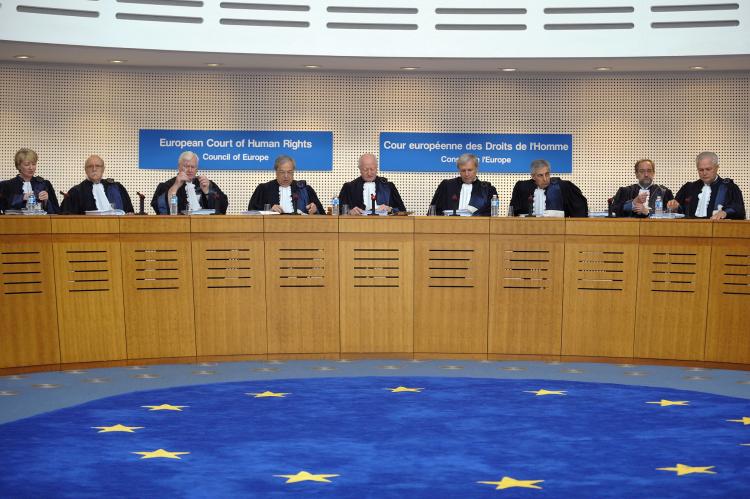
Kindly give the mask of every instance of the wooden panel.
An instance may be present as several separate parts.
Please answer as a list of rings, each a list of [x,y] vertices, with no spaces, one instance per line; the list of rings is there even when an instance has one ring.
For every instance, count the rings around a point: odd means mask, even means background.
[[[57,236],[53,243],[56,279],[56,289],[61,358],[63,363],[117,360],[126,359],[126,347],[119,235],[101,236],[87,235],[88,242],[80,242],[78,237]]]
[[[314,233],[337,232],[338,228],[338,217],[323,216],[315,215],[308,216],[300,215],[296,216],[290,215],[278,215],[274,216],[263,216],[265,233],[290,233],[309,232]]]
[[[706,338],[706,360],[725,362],[750,363],[750,327],[748,319],[748,310],[750,310],[750,239],[714,239],[712,249],[711,282],[710,286]]]
[[[0,217],[0,235],[23,234],[49,234],[51,231],[51,220],[52,216],[44,216],[6,215]]]
[[[341,352],[385,352],[392,353],[413,351],[413,284],[414,280],[413,263],[413,236],[409,234],[398,235],[382,234],[342,234],[339,239],[341,330]]]
[[[638,238],[609,236],[587,237],[566,236],[565,249],[565,262],[562,354],[616,357],[633,357],[638,253]]]
[[[265,234],[265,243],[268,354],[291,353],[338,353],[340,349],[339,337],[338,234],[310,233],[293,233],[289,234]],[[298,220],[309,217],[284,217]]]
[[[54,364],[59,362],[59,344],[58,340],[52,244],[50,235],[40,235],[29,236],[0,237],[0,314],[2,318],[3,330],[0,334],[0,367]]]
[[[614,219],[604,218],[572,219],[566,219],[566,235],[612,236],[638,236],[640,223],[638,219],[632,218],[624,218]]]
[[[147,216],[127,216],[119,217],[120,223],[120,232],[123,234],[153,234],[176,233],[186,233],[190,231],[191,217],[183,216],[153,215]]]
[[[382,216],[341,216],[339,219],[339,233],[413,233],[414,229],[414,217],[392,216],[388,217]]]
[[[51,218],[52,233],[65,234],[102,234],[104,233],[115,234],[119,232],[119,217],[113,216],[56,216]]]
[[[128,358],[182,357],[196,355],[194,324],[191,252],[190,240],[188,234],[169,234],[159,235],[139,234],[135,235],[121,235],[121,243],[126,330]],[[187,221],[187,217],[173,217]],[[160,221],[154,220],[160,226]]]
[[[663,238],[641,237],[640,242],[639,270],[634,353],[636,357],[646,358],[703,360],[704,356],[706,315],[710,274],[711,240],[704,238]],[[694,227],[705,227],[702,223]]]
[[[642,219],[640,222],[640,236],[669,237],[712,237],[713,222],[709,220],[693,219],[689,220],[681,219],[674,220],[670,219]]]
[[[191,232],[196,233],[263,233],[263,219],[259,216],[235,216],[213,215],[211,216],[194,216],[190,217],[190,222]]]
[[[264,244],[262,234],[192,234],[192,248],[194,279],[193,287],[194,295],[197,351],[199,355],[265,354],[267,350],[265,292]]]
[[[737,221],[724,220],[712,223],[713,233],[713,238],[737,238],[750,239],[750,221]]]
[[[437,234],[419,234],[415,236],[415,308],[414,331],[415,352],[430,353],[487,353],[487,324],[489,241],[488,236],[466,234],[450,238]],[[453,220],[459,224],[465,220]]]
[[[415,224],[414,229],[414,233],[431,234],[487,234],[489,231],[489,224],[490,218],[486,217],[448,217],[439,216],[435,217],[414,217]]]
[[[491,236],[489,276],[490,280],[489,321],[489,343],[488,349],[490,353],[531,354],[560,354],[561,344],[564,249],[564,236],[517,236],[513,237]]]
[[[565,235],[565,219],[557,218],[531,217],[517,217],[515,218],[492,218],[490,221],[490,234],[529,235]]]

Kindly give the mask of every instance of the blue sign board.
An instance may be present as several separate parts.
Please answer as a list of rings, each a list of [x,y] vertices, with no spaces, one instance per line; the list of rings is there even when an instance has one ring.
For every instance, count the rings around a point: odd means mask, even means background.
[[[172,169],[176,168],[179,155],[185,151],[191,151],[197,154],[199,159],[199,168],[203,170],[265,170],[272,169],[276,157],[283,154],[290,156],[295,159],[297,170],[332,170],[333,162],[333,134],[329,131],[237,131],[140,129],[139,134],[139,167],[145,169]]]
[[[536,159],[545,159],[550,163],[552,173],[572,173],[572,134],[496,134],[380,132],[380,171],[428,172],[457,172],[456,161],[463,153],[471,153],[479,158],[481,171],[495,173],[529,173],[530,162]]]

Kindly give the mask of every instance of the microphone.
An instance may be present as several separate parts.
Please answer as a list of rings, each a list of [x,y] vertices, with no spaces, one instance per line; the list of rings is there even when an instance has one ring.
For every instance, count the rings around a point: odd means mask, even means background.
[[[297,214],[297,203],[299,198],[299,194],[297,192],[293,192],[291,197],[292,199],[292,205],[293,209],[292,214]]]
[[[371,197],[371,209],[372,215],[375,215],[376,213],[376,194],[371,194],[370,199]]]
[[[138,215],[146,215],[145,211],[144,206],[145,195],[140,192],[136,192],[139,197],[139,210]]]
[[[609,197],[607,201],[608,209],[608,217],[610,218],[614,218],[615,216],[614,212],[613,211],[613,198]]]
[[[63,197],[63,200],[67,199],[69,197],[69,193],[63,191],[59,191],[59,195],[60,193]]]
[[[528,202],[528,217],[534,217],[534,196],[530,195],[527,200]]]
[[[451,198],[451,199],[453,202],[453,212],[452,216],[457,216],[456,210],[459,198],[458,197],[456,194],[453,194]]]

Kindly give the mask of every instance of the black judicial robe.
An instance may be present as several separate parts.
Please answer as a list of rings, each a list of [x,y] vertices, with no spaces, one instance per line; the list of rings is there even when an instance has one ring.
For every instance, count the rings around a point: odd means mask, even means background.
[[[23,198],[23,187],[24,181],[19,175],[13,178],[0,183],[0,211],[11,210],[20,210],[26,208],[26,202]],[[41,191],[46,191],[49,197],[46,202],[40,202],[44,210],[49,214],[56,214],[60,212],[60,209],[53,185],[47,180],[38,176],[33,176],[31,182],[32,189],[37,197]]]
[[[393,212],[406,211],[406,209],[400,195],[395,185],[383,177],[378,176],[375,178],[376,196],[376,202],[377,206],[384,205],[390,206],[393,210]],[[364,180],[360,177],[352,181],[348,182],[343,185],[339,195],[339,200],[341,205],[347,204],[350,208],[357,207],[364,210],[371,210],[371,203],[365,206],[363,202],[363,192]]]
[[[439,185],[430,204],[436,206],[436,215],[443,215],[443,210],[451,210],[458,209],[461,191],[463,182],[460,176],[456,178],[443,180]],[[471,198],[469,204],[477,209],[473,216],[489,216],[491,213],[491,200],[493,196],[498,194],[495,188],[488,182],[484,182],[477,179],[472,184]]]
[[[569,181],[562,180],[556,177],[551,177],[549,186],[545,189],[546,201],[546,209],[564,211],[566,217],[588,217],[588,212],[587,200],[583,195],[581,191],[576,185]],[[533,197],[536,185],[532,179],[518,182],[514,186],[510,205],[514,207],[514,215],[529,214],[530,207],[533,203]]]
[[[203,193],[199,186],[199,180],[195,177],[193,181],[198,195],[201,208],[208,209],[215,209],[217,213],[225,214],[228,207],[228,198],[214,182],[210,181],[209,192],[208,194]],[[165,215],[169,215],[169,208],[168,191],[176,181],[176,177],[173,178],[158,185],[156,190],[152,199],[151,205],[157,214]],[[186,210],[188,206],[185,184],[177,190],[178,204],[178,210],[180,213]]]
[[[633,201],[639,194],[641,187],[637,183],[632,185],[619,188],[612,201],[612,210],[617,217],[638,217],[643,218],[647,216],[642,214],[633,212]],[[662,196],[663,207],[666,212],[666,203],[674,198],[672,191],[664,186],[653,183],[649,188],[649,205],[653,214],[655,210],[656,196]]]
[[[93,193],[93,183],[87,179],[70,189],[67,196],[63,201],[61,207],[62,214],[85,214],[86,211],[93,211],[97,210],[96,202]],[[122,210],[127,213],[133,213],[134,211],[128,192],[121,184],[111,179],[103,179],[102,182],[106,196],[115,209]]]
[[[313,188],[303,180],[291,182],[291,190],[293,202],[296,194],[296,203],[295,210],[299,210],[304,213],[308,213],[306,206],[313,202],[317,208],[317,214],[325,215],[326,212]],[[270,182],[259,184],[252,195],[248,205],[248,210],[263,210],[265,204],[270,204],[271,206],[280,204],[279,190],[280,186],[277,180],[270,181]]]
[[[722,205],[728,219],[744,220],[746,216],[744,202],[740,188],[730,179],[724,179],[718,176],[717,178],[711,185],[711,195],[707,209],[707,218],[710,218],[718,205]],[[690,182],[683,185],[678,192],[675,198],[680,204],[679,211],[687,217],[695,217],[698,204],[698,194],[702,191],[704,184],[701,180]]]

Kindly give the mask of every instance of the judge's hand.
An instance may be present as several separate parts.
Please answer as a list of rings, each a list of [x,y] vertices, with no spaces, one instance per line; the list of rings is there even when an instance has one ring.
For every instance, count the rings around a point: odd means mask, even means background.
[[[37,196],[38,200],[41,201],[47,201],[49,198],[49,194],[45,191],[40,191]]]
[[[30,196],[33,193],[29,192],[24,192],[23,195],[23,200],[26,201],[27,201]]]
[[[204,194],[208,194],[210,187],[210,183],[209,179],[205,176],[198,176],[199,184],[200,188]]]
[[[712,220],[719,220],[724,219],[727,217],[727,213],[723,210],[717,210],[711,217]]]
[[[642,202],[637,198],[633,201],[633,211],[636,213],[644,215],[648,215],[650,210],[648,205],[647,205]]]
[[[311,203],[306,206],[307,213],[310,214],[316,214],[318,211],[316,205],[313,203]]]
[[[173,185],[178,189],[184,184],[188,182],[189,180],[186,173],[184,172],[179,172],[176,177],[175,183]]]
[[[360,208],[355,206],[350,209],[350,215],[360,215],[362,214],[364,210],[360,209]]]
[[[384,204],[377,207],[378,212],[379,211],[385,211],[388,213],[390,213],[392,211],[392,207]]]
[[[277,204],[271,207],[271,211],[278,212],[276,213],[283,214],[283,210],[281,206]]]
[[[649,194],[648,192],[640,192],[636,198],[634,199],[638,201],[638,203],[642,204],[646,203],[646,200]]]
[[[679,202],[677,200],[673,199],[667,202],[667,208],[669,208],[671,210],[675,210],[679,208],[680,206]]]

